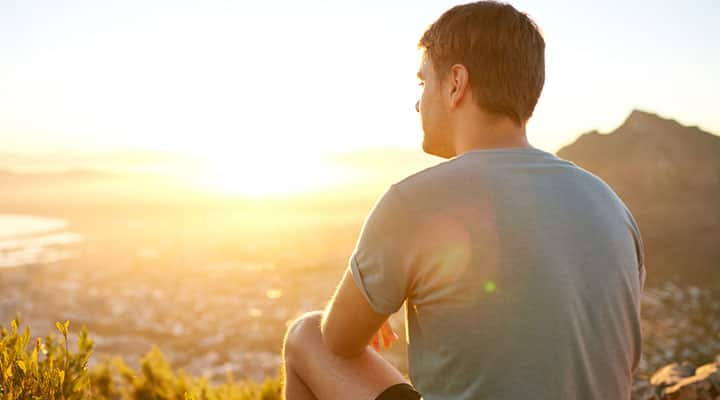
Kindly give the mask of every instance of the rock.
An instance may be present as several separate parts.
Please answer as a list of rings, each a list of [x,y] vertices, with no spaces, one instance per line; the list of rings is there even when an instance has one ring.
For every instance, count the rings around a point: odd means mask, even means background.
[[[695,373],[695,366],[687,362],[683,362],[682,364],[674,363],[665,366],[658,370],[652,377],[650,381],[652,385],[661,389],[669,386],[673,386],[685,378],[693,376]]]
[[[682,379],[672,386],[666,388],[663,392],[662,400],[716,400],[720,395],[720,371],[717,363],[711,363],[700,367],[696,370],[694,375]]]
[[[716,391],[720,394],[720,361],[715,363],[711,363],[700,367],[695,371],[695,376],[705,376],[711,383]]]

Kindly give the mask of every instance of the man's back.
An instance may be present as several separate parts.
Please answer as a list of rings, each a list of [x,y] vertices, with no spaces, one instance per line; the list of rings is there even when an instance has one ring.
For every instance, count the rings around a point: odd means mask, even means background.
[[[625,205],[603,181],[571,163],[532,147],[473,150],[395,183],[373,209],[350,262],[353,276],[374,309],[386,315],[397,310],[406,298],[410,378],[425,400],[478,399],[629,399],[633,371],[637,366],[641,352],[640,295],[644,280],[642,245],[639,230]],[[392,246],[394,255],[376,250]]]

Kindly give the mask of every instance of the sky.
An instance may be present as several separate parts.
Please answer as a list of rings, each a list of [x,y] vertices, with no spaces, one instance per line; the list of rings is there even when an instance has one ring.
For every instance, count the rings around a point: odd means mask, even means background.
[[[4,151],[31,152],[141,148],[202,155],[223,160],[244,159],[241,165],[250,166],[274,156],[283,159],[378,147],[420,148],[422,133],[414,104],[420,94],[415,75],[420,61],[416,44],[425,29],[445,10],[459,3],[444,1],[339,1],[137,0],[117,1],[105,0],[0,0],[0,146]],[[529,141],[537,147],[553,152],[589,130],[611,131],[636,107],[720,134],[720,23],[720,8],[712,1],[571,1],[527,0],[511,3],[537,21],[546,40],[546,80],[544,90],[527,129]]]

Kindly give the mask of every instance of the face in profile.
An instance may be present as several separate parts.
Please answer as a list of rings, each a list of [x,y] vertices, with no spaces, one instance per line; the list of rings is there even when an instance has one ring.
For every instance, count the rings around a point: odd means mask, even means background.
[[[423,132],[423,151],[427,153],[445,158],[450,158],[455,156],[452,141],[448,124],[448,115],[442,89],[442,81],[437,75],[431,62],[427,56],[426,51],[423,51],[420,68],[417,75],[420,80],[420,85],[422,90],[420,98],[416,104],[416,110],[420,113],[421,124]]]

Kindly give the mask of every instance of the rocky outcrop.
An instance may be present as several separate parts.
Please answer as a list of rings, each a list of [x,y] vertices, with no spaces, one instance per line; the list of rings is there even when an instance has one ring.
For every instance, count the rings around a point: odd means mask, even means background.
[[[633,389],[632,400],[720,400],[720,354],[714,363],[706,364],[697,368],[689,363],[676,363],[670,364],[658,370],[649,380],[640,378],[636,380]]]

